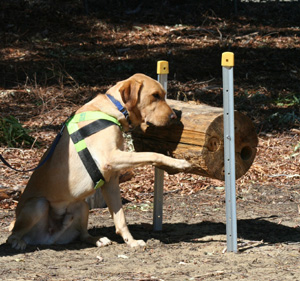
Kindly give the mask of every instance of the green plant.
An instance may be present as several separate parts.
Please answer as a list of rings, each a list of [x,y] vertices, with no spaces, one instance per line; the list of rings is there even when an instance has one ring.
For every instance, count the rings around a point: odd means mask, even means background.
[[[298,94],[292,94],[285,96],[281,96],[276,99],[275,102],[276,105],[282,107],[299,106],[300,104],[300,95]]]
[[[0,117],[0,143],[8,146],[9,147],[13,147],[30,146],[34,143],[34,138],[29,135],[29,130],[23,127],[21,123],[14,117],[12,116],[8,116],[10,117]]]
[[[276,122],[281,125],[284,126],[289,125],[296,124],[300,123],[300,116],[298,116],[294,111],[283,114],[277,112],[271,115],[268,119],[268,120],[272,122]]]

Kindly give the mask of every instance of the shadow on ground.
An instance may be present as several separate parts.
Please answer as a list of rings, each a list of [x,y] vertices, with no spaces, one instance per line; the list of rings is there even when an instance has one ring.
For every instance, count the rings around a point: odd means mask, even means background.
[[[226,234],[226,225],[223,223],[204,221],[203,222],[194,224],[181,223],[167,224],[163,224],[163,232],[152,232],[152,224],[141,224],[131,225],[130,228],[133,236],[137,239],[142,239],[146,241],[153,239],[158,240],[164,244],[177,244],[183,242],[195,243],[195,244],[208,242],[200,239],[207,236],[224,235]],[[300,229],[286,226],[268,221],[263,218],[259,218],[255,219],[238,220],[238,238],[248,240],[259,241],[263,240],[263,242],[268,244],[285,243],[295,243],[300,242]],[[37,246],[28,246],[24,252],[28,253],[42,250],[51,249],[55,251],[78,250],[92,247],[92,246],[79,242],[75,242],[67,245]],[[120,243],[124,243],[120,237],[115,234],[114,227],[105,227],[101,228],[94,228],[90,230],[90,234],[97,236],[108,236],[113,242]],[[20,252],[13,249],[6,243],[0,245],[0,256],[13,256],[19,254]],[[226,242],[223,240],[219,242]]]

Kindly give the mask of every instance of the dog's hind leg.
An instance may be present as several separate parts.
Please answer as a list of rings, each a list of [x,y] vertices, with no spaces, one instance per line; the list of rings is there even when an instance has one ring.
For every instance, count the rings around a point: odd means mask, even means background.
[[[62,224],[62,229],[55,234],[55,243],[60,244],[65,244],[70,242],[79,236],[80,240],[86,243],[94,245],[98,247],[106,246],[112,243],[108,238],[104,237],[100,238],[101,237],[95,237],[90,235],[87,230],[88,224],[89,209],[88,204],[84,201],[79,201],[68,206],[66,214]]]
[[[26,201],[24,206],[21,210],[16,219],[12,232],[12,234],[8,237],[7,242],[12,245],[12,247],[18,250],[24,250],[28,242],[33,242],[35,241],[30,241],[30,237],[24,238],[32,229],[36,224],[43,220],[47,221],[49,212],[49,202],[44,198],[33,198]]]

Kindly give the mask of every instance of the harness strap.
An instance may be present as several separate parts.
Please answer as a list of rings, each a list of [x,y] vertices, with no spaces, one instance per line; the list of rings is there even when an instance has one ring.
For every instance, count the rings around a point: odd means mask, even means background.
[[[102,186],[105,182],[105,180],[102,174],[94,160],[90,152],[87,147],[86,148],[78,152],[79,157],[80,155],[81,160],[90,176],[94,184],[94,189],[96,189]]]
[[[77,143],[83,139],[108,127],[115,124],[112,121],[104,119],[99,119],[101,120],[97,120],[81,128],[77,131],[73,132],[70,136],[72,139],[73,143]]]
[[[77,114],[71,119],[69,121],[66,125],[70,136],[75,146],[77,152],[80,157],[82,162],[94,183],[96,189],[102,186],[105,182],[104,178],[96,163],[86,145],[85,138],[91,135],[112,125],[118,125],[121,129],[121,125],[116,118],[99,111],[90,111]],[[96,120],[95,121],[79,129],[78,123],[84,121]]]
[[[121,127],[121,125],[119,121],[116,118],[109,115],[103,112],[99,111],[86,111],[75,115],[69,120],[69,124],[71,120],[73,124],[74,123],[78,123],[82,121],[89,121],[93,120],[102,119],[108,120],[115,123],[117,125]]]

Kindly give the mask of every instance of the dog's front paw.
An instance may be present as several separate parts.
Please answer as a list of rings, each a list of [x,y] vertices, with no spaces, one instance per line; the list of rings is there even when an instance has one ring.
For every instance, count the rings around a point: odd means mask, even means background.
[[[182,159],[178,159],[177,162],[177,167],[175,167],[181,170],[185,170],[191,168],[192,164],[187,161]]]
[[[13,235],[12,235],[7,239],[7,243],[11,244],[12,248],[16,249],[17,250],[23,250],[25,249],[27,245],[25,241],[24,240]]]
[[[158,165],[159,168],[166,171],[169,174],[175,174],[181,172],[190,172],[192,169],[192,164],[187,161],[183,159],[176,159],[172,158],[171,160],[173,160],[167,165]]]
[[[102,247],[107,246],[113,243],[108,239],[109,238],[103,237],[99,239],[98,240],[96,243],[97,248],[98,247]]]
[[[128,244],[131,248],[138,247],[142,247],[146,246],[146,243],[142,240],[133,240],[129,243]]]

